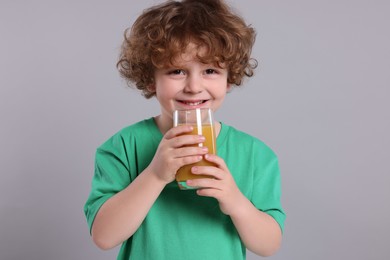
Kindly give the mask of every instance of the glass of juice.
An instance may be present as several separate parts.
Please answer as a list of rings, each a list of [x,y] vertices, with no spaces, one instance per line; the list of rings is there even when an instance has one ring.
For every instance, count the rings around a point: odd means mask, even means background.
[[[196,145],[200,147],[207,146],[209,154],[216,154],[216,140],[212,110],[208,108],[196,108],[198,109],[186,110],[175,110],[173,116],[174,126],[185,125],[190,125],[193,127],[193,131],[185,134],[200,135],[205,136],[205,142],[197,144]],[[203,178],[210,178],[210,176],[202,175],[195,175],[191,173],[191,168],[194,166],[213,166],[214,164],[207,161],[203,158],[202,160],[196,163],[183,166],[177,172],[176,176],[176,180],[178,184],[180,189],[184,190],[191,189],[196,189],[196,187],[190,187],[186,184],[186,180],[192,179]]]

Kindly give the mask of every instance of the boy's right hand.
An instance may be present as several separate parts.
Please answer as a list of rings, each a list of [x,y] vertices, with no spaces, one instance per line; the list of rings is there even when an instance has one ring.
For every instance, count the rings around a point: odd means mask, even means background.
[[[151,171],[154,174],[161,180],[167,184],[173,181],[175,178],[176,173],[182,166],[200,161],[202,158],[208,151],[206,147],[199,147],[195,145],[206,141],[203,136],[187,134],[192,131],[192,127],[183,125],[172,128],[166,132],[159,145],[152,161],[148,167]]]

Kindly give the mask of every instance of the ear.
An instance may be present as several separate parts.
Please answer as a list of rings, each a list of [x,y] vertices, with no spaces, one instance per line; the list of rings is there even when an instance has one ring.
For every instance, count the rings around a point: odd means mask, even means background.
[[[227,86],[226,92],[229,93],[230,93],[233,87],[231,86],[233,85],[228,83]]]
[[[145,88],[150,92],[153,93],[157,92],[156,91],[155,84],[154,83],[149,85]]]

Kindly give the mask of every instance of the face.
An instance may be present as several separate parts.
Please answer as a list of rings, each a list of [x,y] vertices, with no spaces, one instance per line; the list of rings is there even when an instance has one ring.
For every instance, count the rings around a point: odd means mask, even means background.
[[[156,70],[154,77],[154,84],[149,88],[156,93],[156,97],[160,104],[161,110],[161,115],[156,119],[160,129],[164,132],[172,127],[172,114],[175,109],[211,108],[214,112],[220,107],[230,87],[227,82],[228,75],[227,70],[212,64],[203,64],[196,59],[196,55],[195,48],[188,48],[190,49],[175,60],[175,66]]]

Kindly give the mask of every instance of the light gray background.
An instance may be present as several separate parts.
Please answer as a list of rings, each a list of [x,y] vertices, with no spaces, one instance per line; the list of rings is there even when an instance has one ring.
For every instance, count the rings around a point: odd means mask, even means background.
[[[261,62],[255,77],[247,81],[244,88],[235,90],[229,95],[223,107],[217,114],[218,118],[263,140],[278,153],[282,170],[283,204],[288,215],[282,249],[270,259],[299,260],[360,259],[390,259],[389,233],[390,207],[390,169],[389,165],[390,127],[390,32],[390,1],[314,1],[310,0],[284,1],[231,0],[232,5],[257,29],[258,36],[253,55]],[[159,114],[156,100],[145,100],[134,90],[128,89],[118,75],[115,66],[123,32],[143,9],[158,1],[151,0],[135,1],[59,1],[39,0],[35,1],[1,0],[0,5],[0,214],[0,259],[9,260],[29,259],[33,260],[114,259],[118,249],[106,252],[99,250],[92,244],[82,209],[89,191],[96,147],[121,128],[142,119]],[[248,259],[259,259],[249,252]]]

